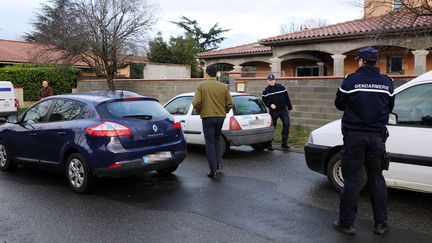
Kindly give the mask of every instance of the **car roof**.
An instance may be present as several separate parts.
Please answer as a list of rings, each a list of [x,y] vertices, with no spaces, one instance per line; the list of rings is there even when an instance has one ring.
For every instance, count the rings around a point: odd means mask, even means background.
[[[432,71],[429,71],[417,77],[395,89],[395,92],[399,92],[399,90],[402,90],[408,87],[409,87],[420,84],[425,83],[432,82]]]
[[[254,96],[254,95],[247,93],[231,92],[230,91],[230,95],[233,96],[243,96],[247,95]],[[174,97],[190,96],[194,96],[195,93],[193,92],[189,92],[187,93],[183,93],[176,96]]]
[[[157,99],[151,97],[143,96],[133,92],[127,91],[92,91],[88,92],[82,92],[70,94],[66,94],[47,97],[50,98],[65,98],[77,100],[88,104],[98,105],[99,104],[110,100],[114,100],[128,98],[141,98],[146,99],[153,100],[157,101]]]

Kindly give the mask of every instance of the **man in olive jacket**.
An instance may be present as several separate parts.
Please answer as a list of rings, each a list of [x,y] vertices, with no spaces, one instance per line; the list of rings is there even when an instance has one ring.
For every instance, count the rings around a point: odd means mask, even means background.
[[[205,81],[201,82],[196,89],[193,104],[195,110],[201,116],[206,146],[206,151],[207,159],[209,164],[210,172],[207,176],[210,178],[215,179],[221,175],[216,171],[222,169],[222,157],[220,143],[221,132],[226,114],[233,106],[233,102],[227,87],[216,79],[216,70],[214,66],[208,66],[206,69],[207,76]]]

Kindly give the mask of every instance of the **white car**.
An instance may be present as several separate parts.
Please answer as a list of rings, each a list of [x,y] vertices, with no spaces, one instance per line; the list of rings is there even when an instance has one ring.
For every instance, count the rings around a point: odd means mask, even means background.
[[[418,77],[395,89],[395,106],[389,120],[387,127],[390,135],[385,146],[391,157],[391,162],[388,170],[383,173],[388,187],[424,192],[432,192],[432,70]],[[326,175],[331,184],[335,189],[340,190],[343,186],[343,177],[340,165],[340,152],[343,142],[343,138],[341,132],[341,120],[337,120],[321,127],[313,131],[310,135],[308,142],[305,146],[305,156],[308,167],[312,170],[320,173]]]
[[[13,84],[9,81],[0,81],[0,117],[6,117],[12,114],[15,114],[19,108],[19,104],[17,98],[16,100]]]
[[[274,128],[272,124],[271,116],[267,112],[265,105],[260,99],[252,95],[244,93],[230,93],[233,99],[234,107],[228,112],[222,128],[222,137],[221,141],[222,155],[229,151],[230,146],[250,145],[256,150],[263,150],[271,143],[274,137]],[[168,112],[172,114],[176,120],[181,122],[186,141],[189,144],[205,145],[205,141],[203,132],[202,121],[200,117],[193,108],[192,103],[194,97],[194,93],[184,93],[173,98],[164,105]]]

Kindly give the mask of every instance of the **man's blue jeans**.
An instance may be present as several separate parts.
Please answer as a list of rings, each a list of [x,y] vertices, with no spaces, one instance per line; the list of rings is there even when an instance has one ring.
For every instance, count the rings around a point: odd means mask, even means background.
[[[220,143],[221,135],[221,131],[224,121],[225,117],[209,117],[202,119],[203,130],[206,144],[206,153],[207,159],[209,164],[210,172],[213,173],[217,172],[218,164],[222,163],[222,157]]]

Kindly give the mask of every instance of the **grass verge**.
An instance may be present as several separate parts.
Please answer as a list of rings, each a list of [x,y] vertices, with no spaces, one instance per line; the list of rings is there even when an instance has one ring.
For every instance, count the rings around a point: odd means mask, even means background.
[[[306,143],[308,138],[311,131],[312,130],[303,127],[299,125],[291,125],[290,128],[288,142],[290,146],[294,148],[303,149],[303,148]],[[281,144],[281,140],[282,124],[278,123],[276,128],[275,135],[274,144]]]

